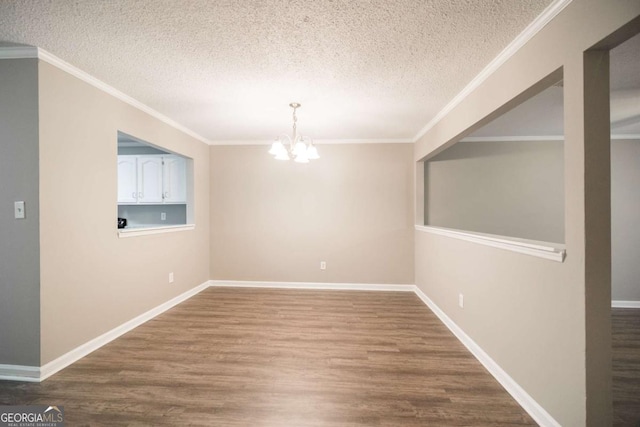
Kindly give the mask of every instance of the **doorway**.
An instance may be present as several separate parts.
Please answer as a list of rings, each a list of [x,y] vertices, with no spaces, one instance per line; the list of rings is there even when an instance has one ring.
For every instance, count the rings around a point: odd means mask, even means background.
[[[640,425],[640,265],[637,261],[640,247],[640,173],[640,33],[610,50],[610,103],[611,125],[611,263],[612,271],[611,284],[612,306],[612,385],[614,426]]]

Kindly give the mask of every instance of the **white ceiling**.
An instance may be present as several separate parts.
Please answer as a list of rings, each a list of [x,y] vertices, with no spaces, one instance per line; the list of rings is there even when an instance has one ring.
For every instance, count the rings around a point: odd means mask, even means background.
[[[170,0],[4,0],[0,2],[0,43],[38,46],[165,115],[211,141],[230,140],[267,140],[291,129],[290,101],[300,102],[298,129],[319,139],[411,139],[488,64],[550,4],[552,0],[322,0],[180,1]]]

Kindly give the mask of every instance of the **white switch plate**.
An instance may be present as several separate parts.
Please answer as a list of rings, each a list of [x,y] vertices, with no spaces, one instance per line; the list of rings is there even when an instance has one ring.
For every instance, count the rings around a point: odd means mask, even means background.
[[[14,202],[14,213],[15,219],[24,219],[25,217],[25,202],[23,201],[18,201]]]
[[[166,220],[166,214],[165,212],[161,212],[161,220],[164,221]]]
[[[169,283],[173,283],[174,281],[174,273],[172,272],[170,273],[169,274]]]
[[[464,308],[464,295],[460,293],[459,296],[459,306],[460,308]]]
[[[320,269],[322,270],[326,270],[326,263],[325,261],[321,261],[320,264]]]

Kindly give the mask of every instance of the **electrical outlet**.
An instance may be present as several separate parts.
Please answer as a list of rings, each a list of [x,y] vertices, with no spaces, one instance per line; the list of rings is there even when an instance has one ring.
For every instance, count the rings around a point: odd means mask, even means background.
[[[24,219],[25,217],[25,202],[23,201],[18,201],[14,202],[14,215],[15,219]]]
[[[458,301],[459,305],[460,308],[464,308],[464,296],[461,292],[459,295]]]
[[[164,221],[166,220],[166,214],[165,212],[161,212],[161,220]]]
[[[169,274],[169,283],[173,283],[174,281],[174,273],[172,272],[170,273]]]
[[[326,263],[325,261],[321,261],[320,264],[320,269],[322,270],[326,270]]]

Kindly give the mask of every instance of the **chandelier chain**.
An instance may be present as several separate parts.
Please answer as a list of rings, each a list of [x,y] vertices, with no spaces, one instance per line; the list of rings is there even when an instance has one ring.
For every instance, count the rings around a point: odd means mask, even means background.
[[[293,140],[295,141],[297,134],[297,119],[296,112],[297,106],[293,106]]]

